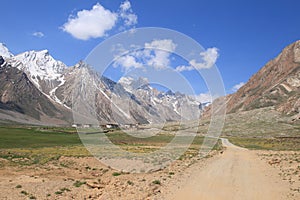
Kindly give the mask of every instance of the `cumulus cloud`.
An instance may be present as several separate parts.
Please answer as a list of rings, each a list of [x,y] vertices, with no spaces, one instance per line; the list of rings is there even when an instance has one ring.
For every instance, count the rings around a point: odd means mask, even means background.
[[[160,40],[154,40],[148,43],[145,43],[141,50],[130,52],[130,54],[123,56],[119,55],[130,51],[125,50],[120,44],[116,45],[113,49],[117,54],[115,57],[116,59],[116,63],[115,61],[114,67],[121,66],[123,69],[128,70],[131,68],[143,68],[143,65],[146,65],[152,67],[159,70],[160,69],[164,69],[170,66],[170,58],[171,52],[173,52],[177,46],[172,40],[168,39],[164,39]]]
[[[173,43],[173,41],[169,39],[166,39],[162,40],[154,40],[150,43],[145,43],[145,52],[153,50],[153,56],[150,52],[150,55],[147,64],[148,65],[152,66],[157,69],[163,69],[169,67],[170,63],[170,55],[175,49],[177,45]]]
[[[127,0],[128,1],[124,1],[120,6],[120,9],[124,12],[129,11],[131,8],[131,3]]]
[[[202,62],[198,62],[194,59],[193,59],[189,61],[189,65],[185,66],[186,65],[176,67],[176,71],[180,72],[185,71],[190,71],[196,69],[198,70],[203,69],[208,69],[212,67],[216,63],[217,59],[219,56],[218,49],[214,47],[213,48],[209,48],[205,51],[200,53],[200,55]]]
[[[64,24],[62,28],[64,31],[70,34],[74,37],[78,39],[85,40],[87,40],[91,38],[96,38],[105,36],[106,32],[112,29],[115,25],[118,18],[117,14],[109,10],[104,8],[103,6],[98,3],[97,4],[93,6],[91,10],[82,10],[78,12],[77,12],[76,16],[70,16],[67,23]]]
[[[31,34],[33,35],[32,36],[36,37],[41,38],[45,36],[43,32],[35,32]]]
[[[115,12],[105,8],[100,4],[98,3],[93,6],[91,10],[81,10],[77,12],[75,16],[71,15],[66,23],[62,26],[62,30],[72,35],[74,38],[82,40],[87,40],[91,38],[100,38],[106,36],[108,32],[118,25],[120,25],[120,31],[130,27],[134,27],[137,23],[138,16],[134,14],[131,5],[131,3],[127,0],[120,4],[119,11]]]
[[[116,62],[114,63],[114,67],[120,66],[127,71],[131,68],[143,68],[143,64],[138,62],[137,62],[135,57],[131,55],[124,55],[126,56],[122,56],[116,59]]]
[[[235,92],[240,89],[244,84],[245,86],[245,83],[243,82],[241,82],[233,86],[231,90],[234,92]]]
[[[124,25],[128,27],[129,26],[133,26],[137,24],[137,19],[138,19],[136,14],[134,14],[132,9],[131,7],[131,3],[127,0],[120,5],[120,10],[119,14],[120,18],[124,20]]]

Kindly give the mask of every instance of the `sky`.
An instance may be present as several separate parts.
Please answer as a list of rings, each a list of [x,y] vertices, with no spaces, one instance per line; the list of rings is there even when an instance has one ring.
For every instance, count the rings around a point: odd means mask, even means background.
[[[261,1],[255,0],[248,1],[234,0],[150,0],[132,0],[128,1],[108,0],[53,0],[49,1],[33,0],[2,0],[1,5],[1,21],[0,42],[4,43],[14,55],[29,50],[39,50],[48,49],[53,57],[71,66],[84,59],[95,46],[117,33],[134,28],[151,27],[159,27],[171,29],[182,33],[192,38],[204,47],[204,54],[200,55],[204,63],[198,67],[209,66],[215,63],[221,74],[227,94],[234,92],[264,65],[270,60],[276,57],[284,47],[300,39],[300,0],[265,0]],[[191,79],[197,79],[189,74],[189,66],[192,60],[188,60],[184,67],[177,69]],[[191,81],[195,86],[197,94],[206,93],[205,89],[196,87],[197,81]],[[172,51],[172,41],[160,41]],[[157,53],[160,58],[167,58],[161,53]],[[150,46],[158,45],[149,41]],[[154,61],[149,58],[147,62]]]

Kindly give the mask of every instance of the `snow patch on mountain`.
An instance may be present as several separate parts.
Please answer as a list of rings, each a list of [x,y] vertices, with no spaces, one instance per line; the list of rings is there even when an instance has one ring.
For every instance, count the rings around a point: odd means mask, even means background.
[[[9,58],[13,57],[13,55],[6,46],[5,44],[1,43],[0,44],[0,56],[3,56],[5,58]]]
[[[137,80],[131,77],[121,77],[118,83],[122,85],[125,90],[130,93],[134,93],[136,90],[141,88],[151,90],[152,88],[150,87],[148,79],[143,77],[138,78]]]
[[[130,93],[134,92],[133,91],[133,89],[131,85],[134,81],[134,79],[130,77],[121,77],[119,81],[117,82],[122,85],[125,90]]]
[[[172,103],[173,109],[176,113],[180,115],[180,114],[177,109],[177,106],[178,102],[176,101]]]
[[[29,51],[15,56],[14,59],[22,63],[24,68],[19,70],[28,71],[33,79],[48,80],[55,80],[59,79],[64,71],[67,67],[65,64],[60,61],[55,60],[49,53],[48,50],[44,50],[40,51]]]
[[[57,87],[53,88],[49,93],[49,97],[57,103],[60,104],[69,109],[71,109],[71,108],[64,104],[56,95],[56,93],[55,95],[57,89],[63,85],[64,85],[66,81],[65,82],[64,76],[61,76],[59,79],[60,83]]]

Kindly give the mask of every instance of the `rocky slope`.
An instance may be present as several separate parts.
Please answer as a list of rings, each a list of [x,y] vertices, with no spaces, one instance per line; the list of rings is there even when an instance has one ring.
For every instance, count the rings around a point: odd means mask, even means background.
[[[71,116],[69,111],[63,108],[63,107],[52,102],[39,90],[35,86],[28,77],[26,73],[8,64],[2,63],[0,70],[0,112],[11,111],[26,115],[29,117],[28,120],[32,119],[36,119],[39,121],[48,121],[48,124],[65,124]],[[14,119],[17,121],[19,119]],[[36,124],[36,120],[34,123]]]
[[[277,57],[266,64],[259,72],[252,76],[248,82],[234,94],[229,97],[227,106],[228,112],[235,112],[245,110],[250,110],[263,107],[275,106],[277,110],[289,115],[295,115],[299,113],[300,103],[300,41],[298,41],[286,47]]]
[[[278,112],[291,117],[292,122],[300,119],[300,46],[300,41],[296,41],[296,42],[284,48],[280,54],[274,59],[270,61],[255,74],[250,78],[248,82],[235,93],[227,96],[225,98],[227,102],[227,113],[239,113],[243,111],[251,111],[259,108],[272,107]],[[208,117],[212,107],[208,107],[204,115]],[[219,101],[218,99],[214,101],[214,105],[218,108]]]

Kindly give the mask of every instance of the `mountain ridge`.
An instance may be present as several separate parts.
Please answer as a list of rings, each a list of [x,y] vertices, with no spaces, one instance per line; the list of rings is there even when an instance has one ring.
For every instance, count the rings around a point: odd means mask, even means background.
[[[91,80],[97,91],[94,95],[96,99],[88,99],[95,104],[98,116],[97,119],[100,123],[160,123],[164,121],[169,121],[188,120],[196,118],[201,111],[201,103],[186,95],[176,95],[160,92],[146,84],[143,87],[135,88],[135,91],[127,91],[121,80],[117,83],[105,77],[100,77],[92,68],[81,61],[74,66],[67,67],[63,62],[55,60],[50,54],[48,50],[40,51],[29,51],[13,56],[7,57],[3,56],[3,61],[1,74],[3,77],[1,84],[7,84],[4,80],[12,79],[10,89],[14,88],[12,82],[16,82],[21,78],[18,76],[11,76],[6,73],[7,70],[18,70],[26,75],[27,79],[26,81],[32,83],[27,91],[36,95],[38,89],[43,97],[42,102],[48,101],[47,105],[54,105],[55,114],[51,113],[51,117],[56,117],[68,124],[72,123],[71,110],[74,98],[73,93],[76,88],[80,88]],[[14,99],[16,105],[21,105],[25,111],[21,114],[26,114],[40,121],[42,115],[48,115],[41,110],[38,102],[32,105],[28,104],[26,106],[30,109],[25,109],[24,105],[20,104],[22,98],[28,98],[26,93],[18,96],[16,92],[12,92],[10,98]],[[193,107],[189,110],[199,109],[195,114],[189,114],[189,112],[179,113],[177,109],[181,109],[186,110],[189,106]],[[5,91],[1,91],[0,97],[5,96]],[[20,113],[16,106],[13,110]],[[31,110],[36,114],[27,113]],[[5,48],[6,55],[9,50]],[[81,75],[86,77],[81,79]],[[124,104],[125,100],[128,104]]]
[[[227,113],[236,113],[268,107],[274,107],[275,110],[285,115],[290,116],[292,121],[300,120],[300,47],[300,39],[284,48],[276,57],[268,62],[256,73],[236,92],[225,97]],[[210,105],[204,112],[204,116],[209,117],[212,109]],[[213,104],[214,106],[218,107],[220,99],[216,99]]]

